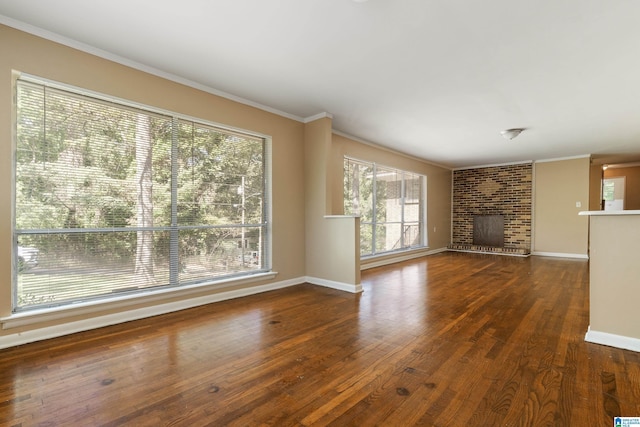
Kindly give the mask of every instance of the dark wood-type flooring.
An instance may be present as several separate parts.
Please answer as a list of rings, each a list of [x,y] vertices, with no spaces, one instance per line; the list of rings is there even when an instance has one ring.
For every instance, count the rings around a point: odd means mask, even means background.
[[[364,294],[355,295],[307,284],[0,351],[0,424],[12,426],[202,426],[373,426],[612,426],[614,416],[640,416],[640,353],[583,342],[588,325],[588,262],[535,257],[524,258],[458,253],[444,253],[363,272]]]

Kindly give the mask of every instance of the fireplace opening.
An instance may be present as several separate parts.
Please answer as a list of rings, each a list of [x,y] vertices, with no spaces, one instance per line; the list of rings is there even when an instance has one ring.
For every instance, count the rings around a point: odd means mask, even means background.
[[[473,219],[473,244],[479,246],[483,246],[504,247],[504,219],[503,215],[476,215]]]

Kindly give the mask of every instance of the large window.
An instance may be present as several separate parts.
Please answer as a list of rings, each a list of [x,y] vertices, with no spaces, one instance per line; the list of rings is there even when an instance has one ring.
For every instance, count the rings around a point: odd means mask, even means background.
[[[361,229],[360,248],[361,256],[365,256],[426,246],[426,227],[425,198],[426,178],[422,175],[390,168],[371,163],[344,158],[344,214],[360,216]]]
[[[143,108],[30,79],[18,79],[16,86],[15,224],[14,311],[179,286],[208,282],[267,271],[269,267],[268,255],[266,142],[264,138],[161,112]]]

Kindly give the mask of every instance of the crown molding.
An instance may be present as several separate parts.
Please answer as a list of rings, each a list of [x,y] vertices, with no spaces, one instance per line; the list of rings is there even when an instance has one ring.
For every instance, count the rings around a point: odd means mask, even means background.
[[[304,124],[309,123],[315,121],[319,119],[326,118],[333,119],[333,115],[330,113],[326,112],[323,112],[307,117],[302,120]]]
[[[0,15],[0,23],[7,26],[33,35],[104,59],[177,83],[223,98],[245,105],[252,107],[293,120],[304,123],[305,119],[299,116],[282,111],[211,87],[161,70],[132,60],[61,35],[2,15]]]

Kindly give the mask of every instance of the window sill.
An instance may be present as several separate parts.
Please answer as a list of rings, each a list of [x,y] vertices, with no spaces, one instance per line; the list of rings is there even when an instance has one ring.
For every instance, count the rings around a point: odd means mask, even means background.
[[[401,256],[409,253],[422,252],[430,250],[428,246],[421,246],[419,247],[414,247],[378,253],[373,255],[369,255],[361,256],[361,260],[365,261],[366,260],[371,260],[383,258],[388,257]]]
[[[412,259],[440,252],[442,250],[433,250],[426,246],[424,247],[407,249],[403,250],[387,252],[379,254],[361,257],[361,270],[364,270]]]
[[[115,310],[138,305],[164,301],[168,299],[188,297],[194,295],[213,290],[218,291],[261,281],[274,279],[278,272],[265,272],[245,277],[229,279],[221,281],[202,283],[173,288],[153,290],[140,294],[114,297],[50,308],[35,309],[12,314],[6,317],[0,318],[0,322],[4,330],[79,316]]]

